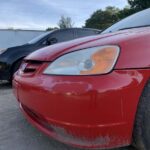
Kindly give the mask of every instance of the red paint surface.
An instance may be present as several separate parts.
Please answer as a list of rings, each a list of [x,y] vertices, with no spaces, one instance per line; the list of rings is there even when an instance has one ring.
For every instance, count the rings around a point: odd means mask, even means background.
[[[95,46],[115,44],[121,46],[121,53],[115,68],[111,73],[105,75],[89,76],[50,76],[41,74],[48,64],[49,63],[43,63],[35,74],[26,76],[26,75],[17,73],[14,78],[13,84],[14,88],[14,92],[21,105],[21,108],[28,119],[32,123],[41,130],[47,134],[63,142],[81,147],[102,148],[111,148],[123,146],[131,144],[132,138],[132,134],[135,116],[140,96],[146,83],[150,77],[150,41],[150,31],[145,31],[144,27],[143,29],[129,31],[119,32],[115,34],[110,34],[98,36],[96,41],[96,37],[92,37],[65,43],[56,45],[36,52],[25,58],[28,60],[53,61],[57,57],[67,52]]]

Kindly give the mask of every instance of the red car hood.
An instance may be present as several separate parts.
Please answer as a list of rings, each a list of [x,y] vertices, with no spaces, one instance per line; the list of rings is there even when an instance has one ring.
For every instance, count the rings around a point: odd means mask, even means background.
[[[65,42],[57,44],[43,48],[34,52],[25,58],[26,60],[30,60],[47,61],[52,61],[56,59],[58,57],[66,53],[81,49],[97,46],[106,45],[110,45],[112,44],[122,46],[122,43],[130,43],[131,39],[134,39],[141,36],[146,34],[150,34],[150,33],[147,32],[150,32],[149,28],[140,28],[138,29],[126,30],[115,32],[116,33],[103,34],[96,36],[88,36],[90,37],[81,38],[67,42]]]

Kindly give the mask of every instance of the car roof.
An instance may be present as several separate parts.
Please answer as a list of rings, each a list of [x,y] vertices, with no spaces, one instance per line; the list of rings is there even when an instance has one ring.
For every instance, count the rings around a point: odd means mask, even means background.
[[[98,32],[101,32],[102,30],[91,28],[68,28],[64,29],[58,29],[54,30],[54,32],[57,31],[61,31],[74,30],[86,30]]]

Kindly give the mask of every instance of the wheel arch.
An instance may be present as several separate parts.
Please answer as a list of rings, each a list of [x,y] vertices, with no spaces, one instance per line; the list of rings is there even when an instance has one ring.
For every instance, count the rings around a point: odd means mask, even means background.
[[[27,56],[21,56],[23,57],[19,58],[13,62],[13,63],[10,68],[10,80],[13,74],[13,70],[16,64],[25,58]]]

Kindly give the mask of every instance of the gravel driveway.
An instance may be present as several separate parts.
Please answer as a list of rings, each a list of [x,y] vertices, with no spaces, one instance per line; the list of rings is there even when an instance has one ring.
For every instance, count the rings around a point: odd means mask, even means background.
[[[12,90],[10,85],[5,82],[1,82],[0,85],[0,150],[49,150],[79,150],[81,149],[74,148],[58,142],[46,136],[38,130],[33,127],[26,120],[20,111],[18,107],[18,105],[12,93]],[[114,149],[117,150],[134,150],[131,148],[122,148],[120,149]]]

